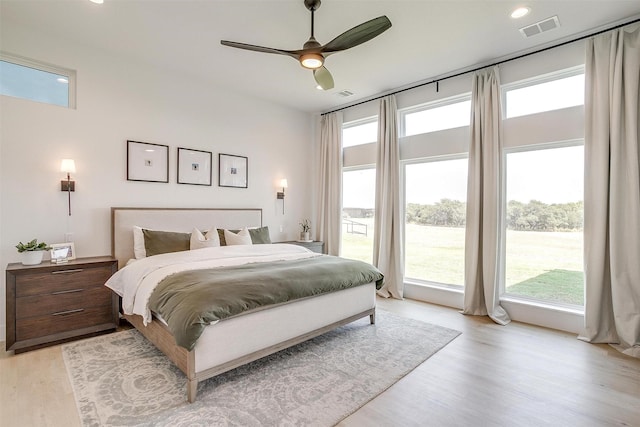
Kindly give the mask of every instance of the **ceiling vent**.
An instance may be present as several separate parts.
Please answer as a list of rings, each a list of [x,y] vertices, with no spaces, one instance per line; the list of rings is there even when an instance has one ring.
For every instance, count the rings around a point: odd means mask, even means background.
[[[558,28],[560,24],[557,16],[551,17],[533,24],[519,29],[522,35],[526,38],[532,37],[532,36]]]
[[[337,93],[338,96],[343,97],[348,97],[353,95],[354,93],[347,90],[343,90],[343,91]]]

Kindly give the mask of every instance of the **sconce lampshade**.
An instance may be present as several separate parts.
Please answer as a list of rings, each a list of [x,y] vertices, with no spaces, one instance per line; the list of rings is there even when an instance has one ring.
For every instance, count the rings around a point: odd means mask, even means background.
[[[282,179],[280,183],[282,188],[288,188],[288,184],[287,179]]]
[[[60,168],[61,172],[70,173],[74,173],[76,172],[75,163],[73,159],[62,159]]]

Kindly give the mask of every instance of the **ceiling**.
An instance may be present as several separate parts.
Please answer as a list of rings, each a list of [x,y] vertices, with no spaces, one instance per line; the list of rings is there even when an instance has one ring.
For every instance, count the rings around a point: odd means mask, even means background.
[[[335,88],[325,92],[317,90],[311,71],[304,69],[291,57],[247,51],[221,46],[220,39],[283,49],[299,49],[310,36],[310,14],[301,0],[105,0],[101,6],[85,0],[0,0],[0,18],[96,48],[114,52],[126,59],[133,59],[178,72],[188,77],[211,82],[212,97],[221,86],[306,112],[321,112],[420,82],[545,46],[614,23],[627,22],[640,16],[640,3],[636,0],[555,0],[551,1],[465,0],[324,0],[315,15],[315,38],[323,44],[356,25],[381,15],[387,15],[394,25],[383,34],[364,44],[328,57],[325,64],[335,79]],[[517,29],[554,16],[559,18],[560,28],[528,38],[523,37]],[[521,4],[530,7],[532,13],[518,20],[510,18],[511,11]],[[345,98],[338,94],[346,89],[355,95]]]

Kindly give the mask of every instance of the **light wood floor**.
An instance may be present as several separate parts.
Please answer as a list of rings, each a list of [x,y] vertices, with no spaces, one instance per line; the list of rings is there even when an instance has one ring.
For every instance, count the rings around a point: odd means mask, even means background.
[[[457,310],[409,300],[402,301],[378,299],[378,308],[394,313],[459,330],[462,334],[404,378],[342,422],[340,426],[605,426],[640,426],[640,360],[623,355],[606,345],[594,345],[578,341],[574,335],[514,322],[506,326],[500,326],[483,317],[463,316]],[[78,426],[79,420],[59,345],[15,356],[4,352],[0,353],[0,426]]]

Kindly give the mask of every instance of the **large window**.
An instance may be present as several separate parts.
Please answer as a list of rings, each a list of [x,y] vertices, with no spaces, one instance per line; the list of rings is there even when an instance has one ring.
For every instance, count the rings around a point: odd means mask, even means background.
[[[549,147],[548,148],[511,151],[506,154],[505,276],[506,294],[515,297],[538,300],[563,305],[584,305],[583,269],[583,145]]]
[[[0,54],[0,94],[20,98],[71,108],[75,108],[75,72],[68,70],[5,54]]]
[[[450,285],[464,286],[464,252],[467,174],[468,162],[465,157],[407,164],[404,169],[406,194],[405,217],[405,278]]]
[[[376,172],[374,167],[365,169],[347,170],[343,171],[343,198],[342,238],[341,257],[360,260],[371,263],[373,259],[373,236],[375,201]]]

